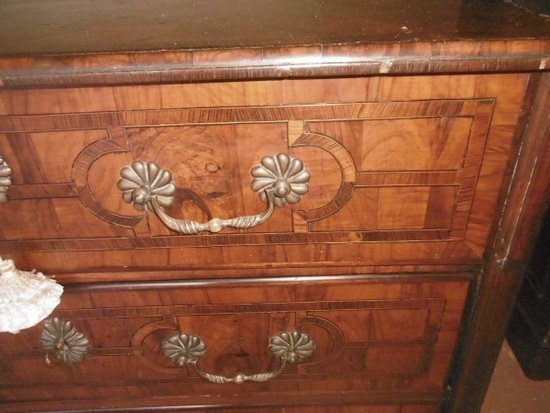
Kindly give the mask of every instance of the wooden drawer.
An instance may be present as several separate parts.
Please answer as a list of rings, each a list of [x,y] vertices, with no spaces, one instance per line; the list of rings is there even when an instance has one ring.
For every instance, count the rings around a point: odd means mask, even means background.
[[[36,269],[55,278],[66,290],[55,316],[70,320],[93,344],[83,364],[46,368],[38,342],[41,326],[14,335],[0,334],[0,411],[176,411],[276,413],[473,413],[479,410],[501,343],[539,217],[550,196],[550,26],[548,20],[529,10],[499,1],[412,2],[400,0],[382,2],[340,1],[177,1],[87,2],[81,0],[21,1],[2,2],[0,17],[0,255],[24,270]],[[221,226],[219,219],[256,215],[267,207],[251,187],[251,170],[265,157],[281,154],[301,159],[310,174],[309,189],[298,202],[279,208],[260,226],[184,235],[168,230],[157,214]],[[204,371],[230,376],[275,370],[279,364],[267,348],[272,335],[297,328],[310,335],[317,345],[313,355],[266,383],[216,384],[206,382],[193,366],[175,367],[161,355],[161,342],[179,331],[195,333],[205,341],[209,352],[198,364]],[[137,162],[154,163],[172,174],[176,199],[164,209],[143,212],[124,202],[118,184],[121,170]],[[138,190],[133,199],[142,202],[147,191]],[[279,181],[280,193],[289,188]]]
[[[0,90],[0,153],[13,169],[10,201],[0,207],[0,251],[46,272],[61,274],[103,271],[103,280],[116,280],[109,272],[145,268],[183,271],[233,269],[310,265],[316,267],[416,264],[479,264],[490,239],[499,195],[506,178],[506,168],[515,155],[513,141],[528,78],[525,74],[332,79],[43,90]],[[166,211],[173,216],[200,221],[260,213],[266,206],[250,188],[250,170],[265,156],[285,152],[302,160],[311,174],[310,191],[295,205],[278,208],[267,222],[247,230],[226,229],[219,234],[175,235],[150,212],[142,213],[122,201],[117,185],[120,170],[134,161],[153,161],[172,174],[176,187],[176,202]]]
[[[54,315],[67,320],[88,337],[91,347],[85,361],[73,366],[61,365],[46,367],[39,344],[40,326],[12,335],[0,335],[2,349],[0,398],[4,409],[16,411],[21,402],[27,402],[22,411],[67,408],[129,407],[187,406],[222,407],[239,406],[246,407],[338,404],[342,402],[372,406],[387,405],[387,413],[401,405],[426,405],[424,410],[411,407],[411,412],[432,411],[443,400],[445,380],[456,345],[470,279],[468,275],[442,275],[432,280],[420,277],[397,280],[392,277],[374,280],[361,277],[301,279],[293,281],[282,278],[266,285],[258,280],[201,282],[194,286],[183,287],[175,284],[158,286],[92,287],[68,290]],[[198,364],[206,372],[233,376],[239,372],[249,374],[277,369],[279,363],[267,350],[268,339],[279,332],[297,329],[310,336],[316,345],[313,355],[299,364],[288,364],[281,375],[265,383],[212,384],[199,377],[190,365],[181,369],[163,357],[160,347],[161,342],[179,331],[200,336],[207,346],[207,354]]]

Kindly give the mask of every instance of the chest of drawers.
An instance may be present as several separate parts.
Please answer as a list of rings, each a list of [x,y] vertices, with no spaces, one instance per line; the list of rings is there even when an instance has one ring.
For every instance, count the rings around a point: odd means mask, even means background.
[[[50,11],[31,1],[6,5],[6,24],[0,33],[5,49],[0,61],[0,155],[11,170],[6,202],[0,205],[0,253],[22,268],[53,274],[66,290],[53,316],[68,321],[90,342],[80,363],[46,365],[40,341],[42,324],[15,335],[0,334],[0,404],[7,411],[78,411],[425,412],[474,412],[482,401],[532,241],[531,234],[548,199],[550,151],[548,120],[550,104],[550,26],[545,18],[510,5],[454,1],[444,7],[428,2],[432,14],[415,12],[398,0],[387,6],[350,1],[334,7],[314,1],[292,6],[239,2],[240,13],[221,3],[161,2],[157,11],[141,1],[86,9],[83,1],[64,2],[85,9]],[[29,17],[41,22],[15,42],[5,41],[23,30]],[[282,341],[293,342],[292,355],[283,360],[276,355]],[[136,36],[135,23],[152,22]],[[86,27],[79,38],[69,36],[76,27]],[[168,360],[174,346],[186,349]],[[105,23],[109,15],[121,25]],[[387,23],[372,28],[383,16]]]

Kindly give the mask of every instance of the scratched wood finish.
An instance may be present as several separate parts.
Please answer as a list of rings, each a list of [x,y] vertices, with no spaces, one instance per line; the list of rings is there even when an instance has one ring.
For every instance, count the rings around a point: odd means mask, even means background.
[[[45,3],[38,0],[4,0],[0,13],[0,87],[39,87],[114,84],[150,84],[214,80],[354,76],[380,74],[471,73],[509,71],[536,71],[549,67],[550,47],[550,25],[546,16],[524,10],[513,2],[472,0],[423,0],[412,3],[401,0],[345,0],[337,3],[317,0],[304,0],[298,3],[289,0],[269,1],[240,0],[231,6],[222,0],[210,0],[206,2],[162,0],[154,4],[146,0],[107,3],[98,8],[82,0],[55,0]]]
[[[0,207],[0,252],[15,258],[25,255],[24,264],[52,273],[92,272],[115,263],[125,268],[204,269],[264,268],[266,262],[278,265],[330,266],[480,264],[487,247],[491,244],[491,231],[506,170],[513,160],[514,136],[528,80],[525,74],[384,78],[364,78],[95,88],[0,91],[2,102],[0,121],[0,151],[13,170],[10,202]],[[312,175],[310,191],[299,204],[279,209],[266,223],[247,231],[226,230],[216,235],[178,236],[167,230],[153,214],[143,215],[124,203],[116,186],[120,169],[134,160],[153,161],[171,172],[178,189],[176,202],[167,210],[173,216],[202,221],[258,213],[266,207],[249,187],[251,169],[263,156],[286,152],[303,160]],[[19,225],[32,219],[35,225]],[[64,156],[56,155],[63,146]]]
[[[0,41],[3,55],[28,53],[37,54],[132,51],[138,50],[195,49],[273,45],[334,44],[361,42],[392,42],[431,41],[457,39],[485,39],[488,32],[495,33],[494,37],[518,38],[523,39],[550,33],[543,16],[527,12],[500,1],[481,2],[477,1],[449,0],[443,4],[436,0],[423,0],[413,4],[397,0],[343,0],[337,3],[305,0],[297,4],[291,0],[264,1],[259,4],[253,0],[236,0],[232,6],[221,0],[211,0],[199,3],[188,0],[161,0],[154,6],[146,0],[134,0],[129,4],[122,2],[95,7],[82,0],[51,0],[47,6],[38,0],[5,0],[2,6]],[[69,36],[82,28],[86,28],[86,36]],[[48,38],[56,38],[56,43],[49,42]],[[111,20],[117,21],[118,25],[112,25]],[[379,22],[374,27],[370,22]]]
[[[0,57],[0,88],[38,88],[88,86],[150,84],[168,84],[176,82],[195,82],[225,80],[283,79],[398,74],[484,73],[541,71],[550,67],[550,40],[513,40],[493,41],[489,39],[483,42],[461,41],[389,44],[376,43],[287,47],[241,48],[225,50],[214,49],[172,52],[168,51],[106,54],[47,56],[43,55]]]
[[[41,326],[26,330],[17,335],[1,335],[0,340],[2,350],[0,388],[3,411],[10,411],[23,401],[47,403],[48,408],[75,406],[97,407],[108,401],[116,407],[116,400],[138,395],[140,404],[145,398],[163,397],[166,404],[207,405],[206,398],[212,398],[214,404],[229,405],[235,403],[236,385],[214,385],[203,380],[190,369],[177,368],[161,355],[160,342],[180,331],[200,336],[207,346],[207,355],[199,364],[205,371],[232,376],[240,371],[251,373],[275,369],[278,363],[267,350],[268,339],[280,331],[298,329],[308,334],[317,343],[313,356],[302,364],[287,366],[280,377],[264,384],[245,383],[237,389],[251,399],[238,402],[244,407],[258,403],[260,393],[265,395],[263,404],[276,405],[287,397],[306,404],[315,401],[312,395],[323,393],[328,400],[344,402],[348,394],[356,403],[377,404],[382,399],[395,404],[412,404],[428,401],[434,405],[442,401],[444,382],[455,347],[469,285],[469,276],[448,275],[437,281],[414,279],[408,281],[376,280],[363,277],[344,282],[326,281],[270,284],[259,282],[245,284],[220,282],[216,285],[193,287],[152,288],[136,290],[125,288],[68,290],[54,315],[69,320],[90,339],[91,348],[84,362],[75,366],[45,367],[38,343]]]

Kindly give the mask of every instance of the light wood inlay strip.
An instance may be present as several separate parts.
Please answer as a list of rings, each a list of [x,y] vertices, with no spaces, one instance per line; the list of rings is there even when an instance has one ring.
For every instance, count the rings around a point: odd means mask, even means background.
[[[9,188],[9,196],[10,200],[27,199],[54,198],[68,198],[77,196],[76,187],[71,183],[46,183],[42,184],[34,184],[14,185]]]
[[[290,147],[300,136],[301,136],[304,131],[304,122],[301,120],[292,120],[288,122],[288,143]]]
[[[366,242],[432,241],[450,240],[453,234],[447,229],[410,229],[412,230],[389,231],[385,230],[373,231],[351,231],[329,232],[251,234],[228,233],[219,235],[201,236],[168,236],[145,238],[112,238],[78,239],[28,240],[21,241],[15,240],[0,240],[0,249],[7,253],[16,253],[22,250],[29,251],[51,251],[60,250],[65,251],[108,250],[132,250],[136,249],[189,247],[204,248],[222,246],[265,245],[317,243],[339,243],[344,244]],[[138,224],[133,222],[129,224]]]
[[[473,116],[478,105],[484,99],[468,99],[464,100],[441,100],[419,101],[379,102],[339,104],[277,106],[194,108],[132,111],[79,113],[44,115],[12,115],[0,116],[0,131],[28,131],[84,129],[123,126],[128,127],[165,124],[163,125],[227,123],[268,122],[284,122],[295,120],[379,119],[454,116]]]
[[[78,196],[82,204],[88,208],[91,212],[103,220],[116,225],[132,227],[136,225],[143,219],[143,215],[129,216],[113,213],[102,206],[95,198],[90,190],[88,183],[88,173],[91,166],[97,159],[106,154],[121,152],[127,152],[128,150],[118,142],[111,139],[104,139],[95,142],[86,147],[78,156],[75,160],[73,166],[72,174]]]
[[[453,218],[452,229],[461,232],[465,230],[469,220],[471,205],[474,197],[482,160],[485,150],[486,141],[489,127],[494,108],[494,101],[488,100],[481,100],[477,106],[476,112],[470,134],[470,140],[464,161],[462,176],[460,187],[456,197],[457,201]]]
[[[120,317],[158,317],[167,314],[175,316],[228,313],[262,313],[308,311],[320,311],[357,310],[363,309],[368,310],[383,310],[406,309],[420,310],[429,309],[434,313],[433,317],[437,317],[444,306],[444,299],[436,297],[419,297],[417,298],[407,298],[383,300],[363,300],[350,302],[344,301],[309,301],[288,303],[240,304],[203,304],[189,305],[177,304],[166,306],[151,305],[139,307],[85,308],[65,310],[60,309],[56,310],[56,314],[61,315],[70,314],[75,321],[80,318],[91,319],[98,319]],[[433,323],[434,320],[427,320]]]
[[[389,186],[441,185],[460,185],[461,179],[461,171],[413,171],[411,172],[361,172],[357,174],[356,187]]]

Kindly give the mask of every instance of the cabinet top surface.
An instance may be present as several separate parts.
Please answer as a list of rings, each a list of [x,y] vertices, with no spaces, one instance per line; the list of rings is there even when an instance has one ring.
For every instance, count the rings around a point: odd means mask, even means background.
[[[0,55],[4,56],[200,49],[332,44],[435,42],[458,40],[506,40],[550,38],[550,18],[537,10],[522,6],[522,1],[486,0],[290,0],[155,0],[122,0],[114,2],[110,0],[3,0],[0,4]]]

